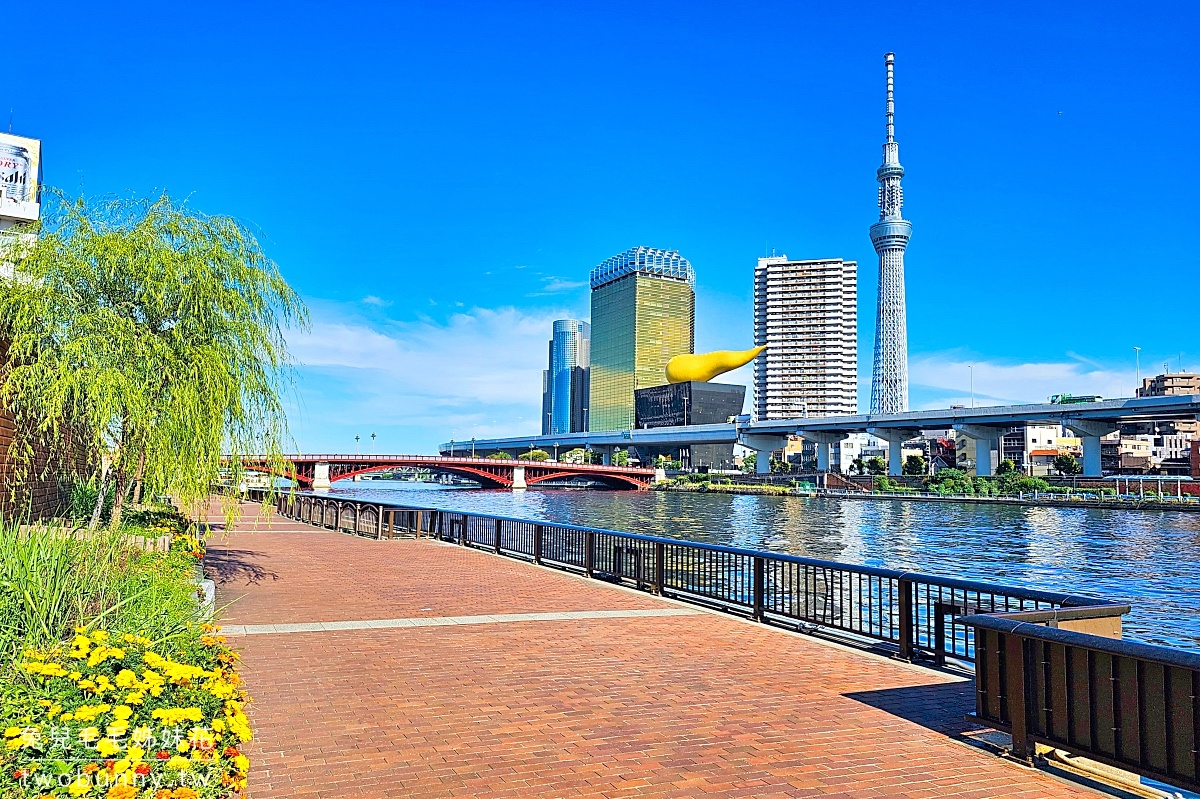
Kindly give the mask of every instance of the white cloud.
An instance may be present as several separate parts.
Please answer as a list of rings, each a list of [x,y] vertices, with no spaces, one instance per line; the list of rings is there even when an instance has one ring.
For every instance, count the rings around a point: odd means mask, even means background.
[[[974,373],[974,394],[976,404],[994,405],[1045,402],[1054,394],[1099,395],[1106,398],[1126,397],[1132,395],[1135,380],[1131,370],[1124,371],[1107,367],[1095,361],[1071,354],[1072,360],[1040,362],[1008,363],[971,358],[960,351],[918,354],[909,360],[912,406],[924,408],[945,408],[952,404],[966,404],[970,403],[971,366]]]
[[[561,293],[581,288],[588,285],[588,281],[572,281],[556,276],[550,276],[541,277],[543,284],[538,291],[525,295],[531,297],[543,296]]]
[[[362,304],[383,308],[389,307],[393,304],[392,301],[386,300],[374,295],[367,295],[361,299]]]
[[[365,424],[422,429],[425,433],[406,447],[424,451],[452,436],[460,438],[529,434],[540,430],[541,381],[553,319],[570,315],[555,311],[477,308],[454,314],[444,321],[429,319],[377,328],[358,319],[337,320],[342,308],[314,308],[312,331],[291,336],[289,342],[297,364],[308,423],[297,427],[312,428],[314,434],[300,437],[319,439],[325,419],[355,419]]]

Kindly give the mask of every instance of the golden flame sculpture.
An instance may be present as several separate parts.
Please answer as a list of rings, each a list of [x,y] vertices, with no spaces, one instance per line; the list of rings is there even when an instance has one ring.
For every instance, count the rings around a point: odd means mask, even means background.
[[[702,354],[687,354],[675,356],[667,363],[665,371],[669,383],[678,383],[691,381],[706,382],[719,375],[737,368],[749,362],[766,349],[765,345],[742,351],[721,350]]]

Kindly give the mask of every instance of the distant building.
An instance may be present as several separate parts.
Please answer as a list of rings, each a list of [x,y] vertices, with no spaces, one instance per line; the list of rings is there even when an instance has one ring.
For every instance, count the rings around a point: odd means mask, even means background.
[[[590,362],[590,323],[574,320],[558,320],[553,323],[553,337],[549,343],[549,366],[543,377],[543,435],[551,435],[585,431],[586,420],[588,373]]]
[[[1164,373],[1151,378],[1144,378],[1141,387],[1137,388],[1136,397],[1148,397],[1190,395],[1195,394],[1200,395],[1200,373]]]
[[[1151,468],[1163,468],[1172,473],[1187,472],[1191,441],[1200,438],[1200,422],[1195,419],[1161,420],[1121,424],[1122,437],[1149,437],[1152,443],[1150,464]],[[1166,372],[1144,380],[1136,392],[1137,397],[1178,396],[1200,394],[1200,374],[1183,372],[1175,373]]]
[[[638,428],[647,428],[725,423],[729,418],[740,414],[744,404],[746,387],[741,385],[694,382],[683,382],[635,390],[636,424]],[[733,443],[696,445],[669,451],[645,447],[648,461],[663,454],[672,460],[680,460],[686,468],[705,465],[716,468],[733,468]]]
[[[1191,442],[1190,464],[1191,466],[1191,477],[1200,478],[1200,439],[1196,439]]]
[[[694,353],[695,293],[695,275],[691,264],[677,252],[637,247],[608,259],[594,269],[591,275],[591,366],[588,419],[590,431],[608,431],[634,428],[636,421],[634,391],[667,383],[664,367],[673,356]]]
[[[755,344],[767,348],[754,362],[755,410],[759,420],[857,413],[857,263],[838,259],[793,261],[785,255],[759,258],[754,280]]]
[[[1062,428],[1058,425],[1045,425],[1031,424],[1012,428],[1003,436],[1001,445],[1003,449],[1001,460],[1012,460],[1018,470],[1030,474],[1045,474],[1050,473],[1038,468],[1045,459],[1045,452],[1053,450],[1056,457],[1058,453],[1058,443],[1062,435]],[[1044,452],[1039,460],[1035,461],[1031,455],[1036,451]]]

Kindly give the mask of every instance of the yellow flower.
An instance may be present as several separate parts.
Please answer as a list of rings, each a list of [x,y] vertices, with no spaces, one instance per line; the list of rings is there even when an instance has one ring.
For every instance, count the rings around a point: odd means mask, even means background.
[[[128,669],[121,669],[116,678],[115,684],[119,687],[126,689],[136,687],[138,681],[136,673]]]
[[[218,733],[224,732],[225,728],[225,723],[223,719],[217,718],[212,721],[211,728]]]
[[[138,788],[122,782],[111,787],[106,794],[106,799],[134,799],[138,793]]]
[[[6,741],[5,747],[9,750],[15,750],[19,748],[24,744],[21,738],[13,738]]]
[[[188,751],[189,747],[188,741],[184,740],[180,740],[177,744],[177,749],[180,753],[184,753]]]
[[[74,714],[68,712],[62,714],[59,718],[60,721],[69,721],[74,718]]]
[[[113,707],[113,716],[119,720],[125,720],[131,717],[133,713],[132,709],[130,707],[123,705]]]
[[[238,772],[244,774],[248,772],[250,765],[249,759],[244,755],[239,754],[232,759],[234,765]]]
[[[106,727],[106,734],[110,737],[118,738],[124,736],[128,731],[129,725],[127,721],[119,720],[111,723]]]
[[[198,722],[202,720],[202,712],[200,708],[194,707],[189,708],[163,708],[155,709],[152,713],[152,718],[159,720],[163,726],[175,726],[185,721]]]
[[[100,737],[100,730],[94,726],[82,729],[79,733],[79,739],[85,743],[90,743]]]
[[[182,771],[188,769],[190,766],[190,762],[188,759],[178,755],[174,755],[166,763],[166,767],[169,769]]]
[[[144,699],[144,691],[134,691],[126,694],[123,700],[124,704],[135,705],[139,705],[143,703]]]
[[[98,754],[104,757],[109,757],[120,751],[121,747],[117,741],[110,737],[105,737],[98,742],[96,749]]]
[[[82,796],[90,791],[92,785],[90,779],[86,776],[80,775],[68,786],[68,792],[73,796]]]
[[[81,672],[77,671],[73,671],[68,674],[68,679],[74,681],[78,681],[82,676]]]
[[[92,639],[98,642],[102,642],[108,639],[108,635],[107,631],[102,630],[96,630],[91,634]]]
[[[133,733],[132,740],[137,743],[144,743],[152,737],[152,732],[150,727],[144,725],[136,728]]]
[[[21,735],[21,728],[15,727],[7,727],[4,732],[4,737],[8,738],[12,738]]]
[[[135,763],[143,758],[145,754],[145,750],[139,746],[131,745],[127,751],[127,755],[130,760]]]

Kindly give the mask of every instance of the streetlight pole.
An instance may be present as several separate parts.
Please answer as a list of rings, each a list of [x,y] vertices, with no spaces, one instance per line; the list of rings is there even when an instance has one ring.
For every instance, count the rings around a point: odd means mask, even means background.
[[[360,453],[359,448],[360,436],[356,434],[355,438],[356,444],[356,456],[361,454]]]
[[[558,456],[559,442],[555,441],[553,445],[554,449],[554,461],[557,462],[558,460]]]
[[[1135,371],[1137,388],[1141,388],[1140,367],[1140,347],[1135,346],[1133,349],[1135,350]]]
[[[472,436],[471,441],[471,457],[475,459],[475,440],[476,440],[474,436]]]
[[[376,433],[373,432],[370,437],[372,442],[371,453],[373,457],[375,454],[375,445]]]
[[[454,457],[454,439],[450,439],[450,457]]]

